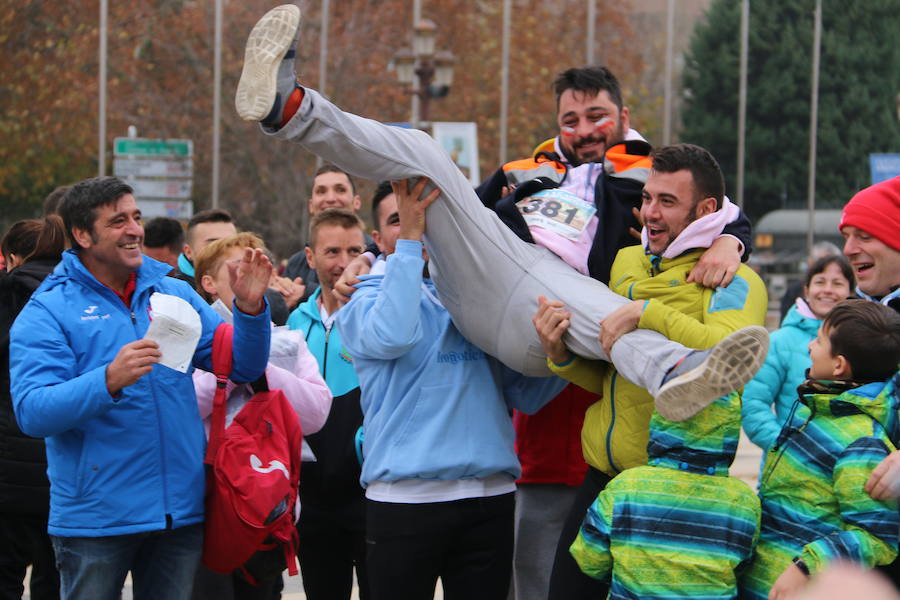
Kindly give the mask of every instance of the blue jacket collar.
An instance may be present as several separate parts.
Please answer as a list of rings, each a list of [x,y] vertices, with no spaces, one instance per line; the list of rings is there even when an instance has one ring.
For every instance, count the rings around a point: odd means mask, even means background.
[[[191,277],[195,277],[195,270],[192,264],[188,258],[182,253],[178,258],[178,267],[179,271],[184,274]]]
[[[108,290],[109,288],[100,282],[96,278],[84,265],[74,249],[64,251],[61,261],[52,274],[48,277],[44,290],[50,289],[69,279],[77,281],[89,287],[99,290]],[[171,266],[144,255],[141,266],[137,269],[137,278],[135,291],[136,295],[151,287],[160,281],[171,271]]]

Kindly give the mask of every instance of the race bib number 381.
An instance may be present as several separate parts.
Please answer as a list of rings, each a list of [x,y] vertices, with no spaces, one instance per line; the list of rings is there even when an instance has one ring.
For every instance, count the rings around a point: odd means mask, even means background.
[[[586,202],[570,192],[559,189],[547,189],[521,200],[516,204],[526,223],[530,227],[536,226],[552,231],[570,240],[577,241],[596,212],[596,208],[593,204]]]

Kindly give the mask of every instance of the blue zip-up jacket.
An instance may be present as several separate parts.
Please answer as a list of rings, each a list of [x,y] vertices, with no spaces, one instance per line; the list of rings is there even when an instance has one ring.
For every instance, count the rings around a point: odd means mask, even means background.
[[[514,407],[527,413],[536,412],[567,385],[560,378],[530,378],[512,371],[468,342],[457,330],[445,308],[438,302],[432,281],[423,278],[422,243],[398,239],[395,254],[388,257],[384,275],[366,276],[348,304],[338,313],[337,322],[345,344],[354,359],[361,386],[365,433],[362,481],[364,486],[373,481],[391,482],[408,479],[451,480],[486,477],[503,472],[517,479],[521,470],[513,448],[514,434],[509,409]]]
[[[786,421],[797,396],[797,388],[805,379],[805,373],[811,364],[808,349],[809,343],[815,338],[822,321],[801,315],[795,305],[789,311],[782,323],[781,328],[771,334],[768,354],[763,365],[752,381],[747,383],[742,394],[742,426],[753,443],[766,450],[774,443]],[[775,414],[771,413],[773,402],[775,406]]]
[[[150,295],[155,292],[178,296],[189,302],[200,316],[203,329],[192,364],[209,371],[213,334],[221,319],[185,282],[166,276],[172,267],[146,257],[138,271],[130,308],[86,269],[75,252],[70,249],[23,309],[11,330],[11,388],[15,414],[24,433],[46,438],[48,473],[51,484],[49,534],[65,537],[92,537],[121,535],[186,526],[203,521],[205,435],[198,412],[190,369],[184,374],[159,364],[113,398],[106,387],[106,368],[125,344],[142,339],[149,325]],[[269,308],[253,317],[234,310],[234,367],[232,379],[239,382],[253,381],[263,373],[269,354],[270,333]]]
[[[338,329],[334,326],[329,332],[325,328],[318,305],[318,300],[321,294],[321,288],[317,288],[307,301],[298,306],[291,314],[287,321],[287,326],[291,329],[301,331],[311,352],[317,360],[322,375],[335,398],[360,386],[351,357],[344,347]]]

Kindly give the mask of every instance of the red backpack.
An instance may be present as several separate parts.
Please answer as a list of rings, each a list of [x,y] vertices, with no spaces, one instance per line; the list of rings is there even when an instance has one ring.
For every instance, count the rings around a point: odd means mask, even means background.
[[[257,551],[277,551],[278,573],[285,567],[280,558],[282,554],[290,575],[298,574],[296,563],[298,536],[294,520],[301,466],[301,429],[296,412],[280,390],[268,390],[263,376],[253,387],[255,393],[226,428],[226,385],[231,372],[233,327],[222,323],[215,332],[212,353],[212,366],[217,379],[205,464],[207,465],[205,534],[202,561],[207,568],[218,573],[228,573],[240,568],[251,583],[256,583],[253,571],[246,563],[253,557],[255,564],[259,561]]]

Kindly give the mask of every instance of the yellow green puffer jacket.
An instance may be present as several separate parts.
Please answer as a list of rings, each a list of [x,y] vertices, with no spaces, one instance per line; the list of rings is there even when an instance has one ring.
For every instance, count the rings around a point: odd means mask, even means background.
[[[707,349],[741,327],[764,324],[768,301],[765,284],[749,267],[741,264],[730,286],[713,290],[685,280],[704,250],[687,252],[675,258],[665,259],[646,254],[640,245],[621,249],[612,267],[610,289],[631,299],[648,301],[638,327],[657,331],[672,340],[694,349]],[[613,477],[625,469],[646,464],[650,417],[654,409],[653,400],[649,393],[620,376],[610,364],[577,358],[561,368],[549,361],[550,368],[558,375],[590,391],[602,393],[602,397],[588,409],[582,431],[582,445],[585,460],[593,467]]]

